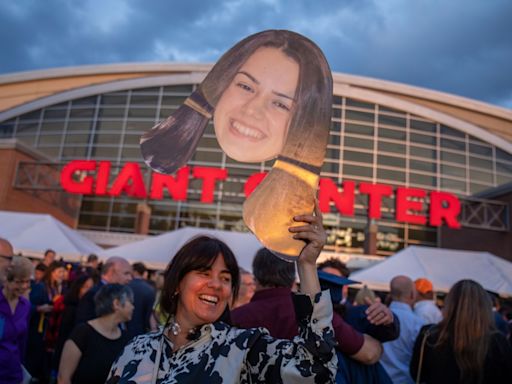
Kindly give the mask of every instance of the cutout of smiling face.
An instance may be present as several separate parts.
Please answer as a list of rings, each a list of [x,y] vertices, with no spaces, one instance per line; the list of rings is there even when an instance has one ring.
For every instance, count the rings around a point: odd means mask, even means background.
[[[268,47],[264,47],[256,50],[241,67],[231,82],[223,93],[216,106],[214,114],[214,125],[216,136],[221,147],[228,156],[238,161],[247,162],[259,162],[275,158],[281,151],[285,143],[289,124],[294,111],[296,90],[299,78],[299,64],[279,49]]]

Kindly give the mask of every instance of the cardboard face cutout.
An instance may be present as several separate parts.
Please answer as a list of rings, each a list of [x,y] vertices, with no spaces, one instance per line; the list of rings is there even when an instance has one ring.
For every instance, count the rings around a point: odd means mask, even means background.
[[[328,138],[332,103],[332,75],[323,53],[312,41],[296,33],[282,30],[269,30],[252,35],[239,42],[222,56],[199,86],[176,112],[154,127],[141,138],[141,150],[146,163],[157,172],[173,173],[185,164],[192,156],[209,120],[213,117],[215,132],[220,146],[229,157],[242,162],[259,162],[276,158],[271,171],[246,200],[243,209],[243,217],[246,224],[265,247],[284,259],[295,260],[306,243],[293,239],[288,227],[301,224],[293,221],[294,216],[313,212],[316,192]]]

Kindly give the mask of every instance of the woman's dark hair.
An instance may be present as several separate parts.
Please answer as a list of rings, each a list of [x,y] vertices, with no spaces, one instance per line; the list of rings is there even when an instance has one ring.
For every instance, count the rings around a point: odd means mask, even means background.
[[[267,249],[261,248],[256,254],[253,260],[252,265],[253,273],[255,278],[259,284],[265,287],[285,287],[290,288],[293,284],[296,276],[294,263],[278,258]]]
[[[451,288],[445,300],[444,317],[437,327],[439,334],[436,346],[451,345],[457,365],[461,373],[460,382],[481,382],[485,358],[489,348],[490,338],[495,329],[491,301],[487,293],[481,285],[473,280],[466,279],[458,282]]]
[[[79,294],[81,289],[88,280],[90,279],[94,281],[93,277],[87,274],[82,274],[77,277],[72,283],[64,298],[64,304],[69,305],[76,305],[79,301]]]
[[[177,297],[176,293],[180,283],[186,274],[192,271],[203,270],[210,268],[213,264],[219,255],[223,257],[226,266],[231,276],[232,292],[233,301],[237,296],[239,287],[239,266],[233,253],[225,243],[218,239],[205,236],[200,236],[191,240],[182,247],[176,254],[165,270],[164,277],[165,279],[160,302],[161,308],[168,314],[173,315],[176,313],[177,305]]]
[[[61,261],[53,261],[48,267],[45,271],[42,280],[46,286],[51,287],[52,287],[51,276],[54,271],[59,268],[66,268],[65,264]]]
[[[133,303],[134,299],[132,289],[126,285],[116,284],[106,284],[100,288],[98,292],[94,295],[95,310],[97,317],[100,317],[108,315],[114,312],[114,308],[113,305],[115,299],[119,300],[120,304],[124,305],[128,300]]]

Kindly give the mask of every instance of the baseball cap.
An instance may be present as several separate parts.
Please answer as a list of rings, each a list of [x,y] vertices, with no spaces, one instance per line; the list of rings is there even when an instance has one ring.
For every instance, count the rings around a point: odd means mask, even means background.
[[[422,294],[425,294],[433,291],[433,285],[431,281],[425,278],[420,278],[416,280],[415,281],[415,287],[418,292]]]

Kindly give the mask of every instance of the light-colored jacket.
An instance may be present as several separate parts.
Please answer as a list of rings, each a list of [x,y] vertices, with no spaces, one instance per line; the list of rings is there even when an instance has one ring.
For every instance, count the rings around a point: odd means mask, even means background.
[[[334,333],[331,325],[332,309],[329,292],[325,291],[318,295],[312,300],[307,295],[297,295],[302,298],[296,306],[296,312],[303,315],[299,322],[300,334],[293,341],[273,338],[265,328],[239,329],[220,322],[204,325],[199,328],[191,341],[174,352],[170,341],[162,328],[156,332],[142,335],[132,340],[125,348],[122,354],[113,364],[107,383],[111,384],[140,383],[152,383],[153,376],[157,376],[159,384],[184,383],[268,383],[279,382],[281,378],[283,383],[326,383],[333,382],[337,367],[337,360],[334,351]],[[154,369],[156,360],[160,360],[158,369]]]

